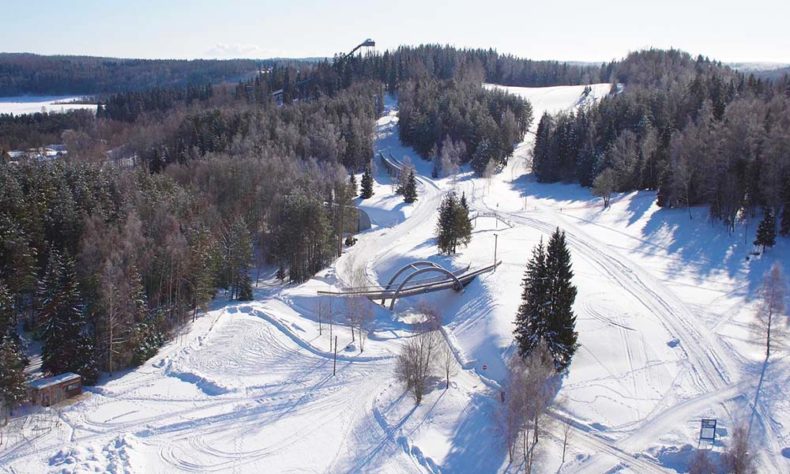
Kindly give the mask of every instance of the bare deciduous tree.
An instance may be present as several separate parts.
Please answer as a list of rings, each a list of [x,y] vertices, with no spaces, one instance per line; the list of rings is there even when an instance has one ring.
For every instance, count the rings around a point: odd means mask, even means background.
[[[523,437],[526,471],[531,473],[535,455],[535,449],[539,440],[539,434],[547,415],[547,411],[550,406],[552,399],[550,380],[555,373],[555,369],[552,355],[544,343],[541,343],[530,355],[525,361],[527,373],[524,382],[527,422],[524,427]]]
[[[572,426],[568,420],[564,420],[562,427],[563,443],[562,458],[561,463],[564,464],[566,456],[567,447],[568,447],[572,432]]]
[[[501,412],[501,422],[504,439],[508,450],[509,458],[510,462],[513,462],[518,441],[523,427],[526,423],[526,404],[524,387],[525,381],[526,367],[523,360],[517,356],[509,358],[507,366],[508,372],[503,393],[503,402]]]
[[[356,327],[359,338],[360,352],[364,351],[365,333],[374,319],[375,314],[371,303],[366,297],[353,296],[345,299],[346,318],[351,329],[352,338],[352,342],[356,341],[354,331]],[[354,287],[363,287],[367,285],[367,278],[365,272],[364,267],[357,267],[352,271],[351,284]]]
[[[754,472],[753,459],[750,449],[748,438],[748,429],[745,424],[741,424],[734,427],[731,438],[730,444],[725,454],[724,459],[728,472],[735,474],[746,474]]]
[[[689,474],[714,474],[718,471],[708,455],[708,451],[704,449],[697,449],[694,454],[689,465]]]
[[[596,177],[593,183],[592,195],[603,198],[604,208],[608,208],[610,204],[611,195],[614,191],[616,186],[616,174],[610,167]]]
[[[406,390],[411,392],[417,404],[421,402],[425,392],[428,379],[432,376],[433,358],[442,343],[438,331],[425,331],[417,334],[404,344],[396,362],[396,378],[405,385]]]
[[[766,347],[766,354],[765,359],[767,364],[771,351],[772,343],[777,337],[775,331],[781,327],[776,325],[776,318],[782,315],[784,308],[785,285],[786,284],[780,264],[775,263],[765,277],[761,291],[762,302],[756,316],[758,330],[765,335]]]
[[[456,365],[455,356],[450,345],[450,341],[444,338],[444,343],[440,346],[437,360],[439,365],[445,376],[445,391],[449,388],[450,377],[456,373]]]
[[[540,430],[545,429],[547,413],[552,401],[552,393],[550,381],[555,372],[552,357],[545,344],[541,343],[526,360],[514,355],[508,362],[508,379],[505,386],[502,421],[505,438],[511,462],[520,443],[526,472],[531,472],[535,457],[535,452],[539,437]]]
[[[423,320],[421,324],[423,331],[432,331],[440,329],[442,325],[442,319],[439,311],[436,306],[422,299],[417,305],[417,312],[423,316]]]
[[[319,325],[319,335],[321,335],[323,330],[323,324],[327,322],[330,326],[330,340],[332,336],[332,323],[333,301],[331,297],[319,296],[317,304],[317,314]]]

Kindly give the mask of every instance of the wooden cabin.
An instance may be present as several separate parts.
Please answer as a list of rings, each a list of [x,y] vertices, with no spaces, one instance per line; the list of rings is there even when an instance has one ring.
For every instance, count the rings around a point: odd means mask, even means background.
[[[81,376],[70,372],[66,372],[58,375],[39,379],[29,382],[30,402],[35,405],[39,405],[47,407],[69,398],[73,397],[82,393],[82,383]]]

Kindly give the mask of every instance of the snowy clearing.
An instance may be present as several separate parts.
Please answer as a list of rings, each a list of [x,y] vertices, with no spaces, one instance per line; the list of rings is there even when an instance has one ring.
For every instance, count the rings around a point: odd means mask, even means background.
[[[14,97],[0,97],[0,114],[11,114],[15,115],[32,114],[41,112],[56,113],[60,113],[72,110],[78,110],[82,109],[96,111],[97,104],[71,103],[74,101],[81,100],[83,97],[73,96],[16,96]]]
[[[139,369],[116,375],[74,403],[14,419],[3,431],[0,466],[4,472],[238,472],[516,472],[524,466],[509,464],[496,419],[505,359],[512,354],[512,324],[520,298],[522,275],[533,246],[558,226],[566,231],[575,271],[577,328],[581,344],[558,396],[564,403],[553,416],[573,425],[566,463],[560,466],[560,422],[540,442],[539,472],[683,472],[697,440],[700,417],[718,417],[720,430],[715,453],[721,452],[733,425],[749,413],[761,367],[761,346],[748,327],[760,278],[774,260],[790,261],[790,242],[783,238],[763,257],[746,260],[755,223],[729,236],[724,226],[708,220],[706,210],[662,210],[655,205],[655,193],[643,192],[617,196],[605,212],[587,190],[575,185],[536,183],[528,171],[529,134],[503,172],[488,181],[463,171],[457,178],[430,179],[431,165],[398,143],[396,101],[389,99],[386,114],[378,121],[376,149],[400,159],[409,156],[419,172],[419,201],[405,205],[382,168],[376,170],[375,196],[358,204],[369,214],[374,225],[330,267],[303,285],[280,287],[272,277],[259,281],[254,303],[235,303],[222,300]],[[503,266],[476,279],[461,294],[447,291],[399,300],[394,313],[377,306],[375,323],[361,354],[346,325],[336,323],[332,330],[340,342],[336,377],[332,376],[329,328],[324,320],[319,327],[317,290],[346,286],[361,268],[371,283],[384,282],[399,268],[414,260],[432,260],[452,269],[492,264],[495,232]],[[437,306],[444,317],[444,336],[458,359],[449,388],[439,379],[418,408],[393,378],[394,359],[404,341],[413,335],[409,312],[422,300]],[[780,454],[790,446],[790,406],[785,392],[790,383],[789,359],[776,355],[768,367],[753,435],[758,437],[760,472],[790,472],[790,460]],[[498,212],[512,228],[486,217],[477,220],[471,244],[454,257],[438,256],[432,236],[442,193],[454,188],[467,194],[472,211]],[[507,89],[532,101],[536,123],[543,111],[569,110],[579,104],[584,86]],[[608,84],[593,85],[591,96],[600,97],[610,89]],[[336,298],[333,310],[341,315],[344,303]]]

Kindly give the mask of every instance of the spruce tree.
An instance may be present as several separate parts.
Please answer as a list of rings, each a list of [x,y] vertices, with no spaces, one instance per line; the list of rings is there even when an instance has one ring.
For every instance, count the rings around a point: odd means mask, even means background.
[[[355,176],[353,172],[351,174],[350,172],[349,185],[349,189],[351,198],[353,198],[357,197],[359,193],[357,184]]]
[[[763,218],[758,226],[754,245],[762,246],[762,252],[765,252],[766,247],[771,247],[775,244],[776,238],[776,224],[774,214],[772,208],[765,206]]]
[[[14,325],[15,321],[14,314],[13,301],[10,292],[4,282],[0,279],[0,338],[8,334],[14,333]]]
[[[95,377],[95,364],[92,339],[88,333],[88,329],[79,292],[73,259],[66,257],[61,260],[58,254],[53,251],[50,259],[53,272],[49,277],[59,273],[59,278],[48,280],[50,294],[42,311],[43,320],[42,337],[43,344],[42,353],[42,369],[54,375],[66,372],[80,373],[90,383]]]
[[[468,245],[471,239],[471,222],[469,218],[468,209],[457,197],[455,193],[451,191],[444,197],[440,206],[436,232],[437,242],[440,252],[448,254],[456,253],[459,244]]]
[[[466,204],[465,195],[462,195],[462,197],[455,205],[453,209],[453,223],[455,239],[456,239],[455,245],[462,244],[462,245],[467,246],[471,240],[471,235],[472,227],[469,215],[468,205]],[[453,253],[457,252],[455,246],[453,248]]]
[[[363,199],[368,199],[372,197],[374,193],[373,190],[373,181],[371,173],[370,164],[365,169],[362,177],[361,184],[361,193],[360,197]]]
[[[578,290],[572,283],[573,273],[570,258],[570,253],[567,246],[564,232],[557,228],[549,240],[546,251],[546,269],[548,277],[548,331],[546,341],[548,347],[554,358],[556,369],[561,372],[567,369],[578,346],[575,325],[576,319],[572,307]]]
[[[578,335],[575,331],[575,316],[572,309],[577,290],[572,283],[573,274],[564,233],[557,229],[550,238],[548,245],[544,248],[542,240],[533,251],[533,255],[527,266],[523,283],[522,301],[516,317],[514,333],[520,356],[526,359],[542,340],[551,353],[556,370],[561,372],[567,369],[578,346],[577,339]]]
[[[522,301],[516,316],[514,333],[519,355],[525,360],[538,345],[547,332],[547,319],[545,312],[547,307],[545,303],[547,283],[546,260],[545,248],[542,241],[533,249],[533,254],[527,265],[522,283]]]
[[[241,285],[238,295],[237,299],[240,301],[249,301],[253,300],[253,293],[251,281],[249,274],[245,273],[242,278]]]
[[[26,378],[24,372],[26,364],[19,345],[17,341],[9,335],[0,336],[0,405],[4,408],[6,422],[11,411],[27,398]]]
[[[406,183],[403,190],[403,194],[404,202],[409,203],[413,203],[417,200],[417,196],[416,181],[413,170],[410,170]]]
[[[790,236],[790,181],[788,184],[788,189],[785,190],[785,199],[783,204],[783,208],[781,216],[780,227],[780,234],[783,236]]]
[[[450,191],[443,199],[440,205],[439,214],[436,231],[437,241],[437,245],[440,252],[448,254],[452,253],[455,245],[454,230],[453,224],[454,220],[455,194]]]

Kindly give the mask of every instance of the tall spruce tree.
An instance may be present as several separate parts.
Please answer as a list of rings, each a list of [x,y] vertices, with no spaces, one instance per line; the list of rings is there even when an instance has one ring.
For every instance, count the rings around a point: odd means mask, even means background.
[[[453,192],[449,192],[443,199],[440,206],[436,232],[437,238],[437,245],[440,252],[449,254],[452,253],[454,246],[454,240],[453,219],[454,213],[453,209],[455,196]]]
[[[406,183],[403,190],[403,194],[404,202],[409,203],[413,203],[417,200],[417,196],[416,181],[413,170],[410,170]]]
[[[765,206],[763,218],[758,226],[754,245],[762,246],[762,252],[765,252],[766,248],[775,245],[776,239],[776,224],[774,214],[772,208]]]
[[[788,182],[787,188],[785,191],[785,197],[783,205],[780,224],[780,234],[783,236],[790,236],[790,182]]]
[[[97,376],[93,345],[85,317],[76,276],[74,260],[67,256],[62,258],[53,250],[50,257],[49,269],[46,282],[48,286],[48,296],[40,314],[43,326],[42,331],[42,369],[52,374],[59,374],[65,372],[76,372],[83,376],[87,383],[92,383]]]
[[[439,211],[439,218],[436,229],[437,242],[440,252],[448,254],[453,254],[457,252],[457,248],[459,244],[468,245],[471,239],[471,222],[468,214],[468,210],[457,197],[454,191],[450,191],[443,199]]]
[[[14,333],[14,326],[15,322],[13,300],[10,292],[4,282],[0,279],[0,338],[8,334]]]
[[[0,337],[0,405],[4,411],[5,419],[7,423],[10,412],[27,398],[26,378],[24,372],[26,364],[18,342],[10,335],[4,335]]]
[[[573,273],[564,233],[557,229],[552,235],[545,249],[541,240],[534,250],[532,258],[528,263],[523,282],[522,302],[517,313],[514,333],[520,356],[527,358],[542,340],[553,356],[556,371],[561,372],[567,369],[578,346],[575,328],[575,318],[572,307],[577,291],[572,282]]]
[[[358,196],[359,192],[355,176],[353,172],[349,174],[349,187],[350,195],[353,199],[354,198]]]
[[[462,198],[454,205],[453,222],[454,232],[456,240],[455,242],[456,246],[460,244],[467,246],[471,240],[471,234],[472,228],[471,221],[469,217],[469,211],[467,203],[466,205],[465,195],[462,195]],[[457,251],[455,245],[453,248],[453,254]]]
[[[360,197],[363,199],[368,199],[372,197],[374,193],[373,190],[373,182],[370,165],[366,166],[366,167],[361,180],[361,192]]]
[[[238,294],[237,299],[240,301],[249,301],[253,300],[253,292],[252,288],[251,279],[248,273],[245,273],[242,277],[241,285]]]
[[[557,228],[550,238],[546,251],[546,267],[548,279],[548,323],[547,344],[550,351],[554,357],[555,365],[558,371],[563,371],[567,369],[578,346],[577,339],[578,335],[575,329],[576,318],[572,308],[578,289],[572,284],[573,274],[570,258],[570,253],[566,243],[565,233]]]
[[[547,331],[547,321],[545,299],[547,292],[547,277],[545,248],[542,239],[533,250],[532,256],[527,265],[522,283],[522,300],[516,316],[514,333],[520,357],[526,359],[539,344]]]

